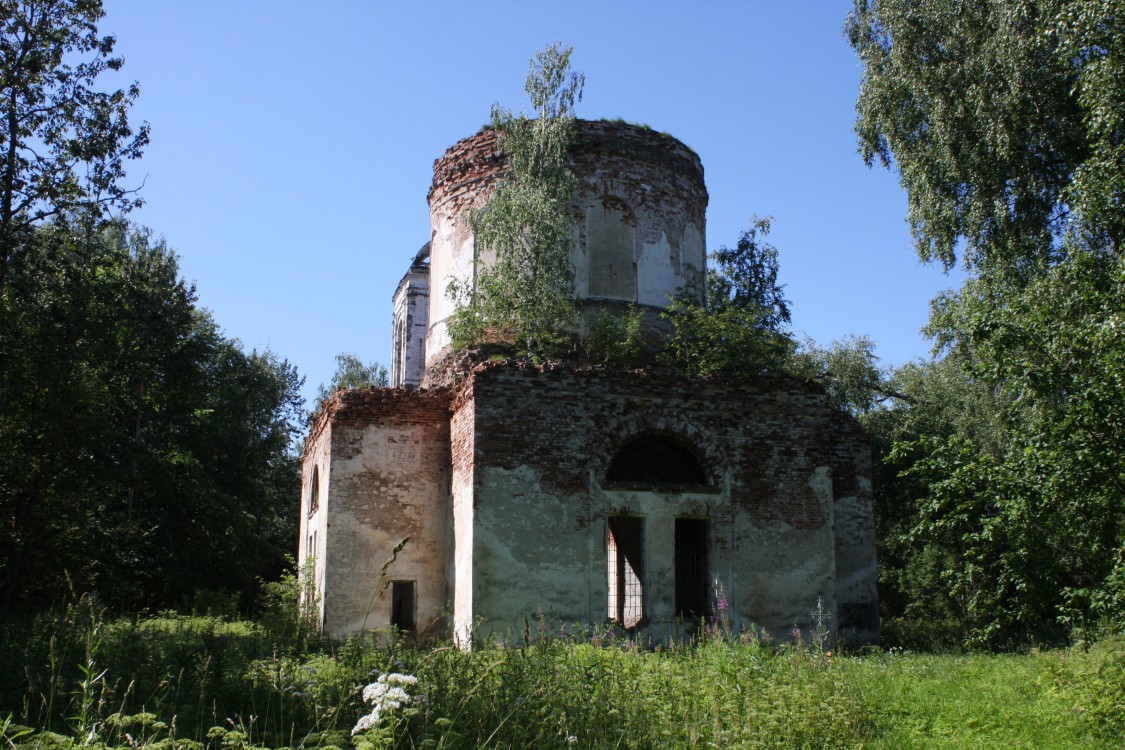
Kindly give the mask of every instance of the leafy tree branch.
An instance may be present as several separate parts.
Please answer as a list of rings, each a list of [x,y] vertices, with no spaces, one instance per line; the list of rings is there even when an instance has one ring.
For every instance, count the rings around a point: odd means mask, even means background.
[[[94,87],[99,77],[121,70],[123,59],[113,56],[115,37],[98,35],[97,23],[104,15],[100,0],[1,0],[0,5],[0,292],[6,286],[13,257],[23,248],[27,233],[41,221],[69,213],[96,222],[109,210],[125,211],[139,203],[135,190],[122,186],[127,161],[138,158],[149,141],[149,124],[130,125],[128,112],[140,93],[137,84],[105,92]]]
[[[456,348],[492,340],[513,344],[522,355],[538,358],[549,355],[577,329],[577,314],[574,299],[574,272],[571,259],[572,231],[568,210],[576,180],[566,164],[575,129],[574,106],[581,98],[584,76],[569,71],[570,50],[554,43],[535,55],[524,87],[537,114],[534,119],[494,106],[491,118],[507,160],[506,173],[485,205],[468,216],[476,241],[476,277],[474,282],[452,282],[449,291],[460,305],[449,326]]]

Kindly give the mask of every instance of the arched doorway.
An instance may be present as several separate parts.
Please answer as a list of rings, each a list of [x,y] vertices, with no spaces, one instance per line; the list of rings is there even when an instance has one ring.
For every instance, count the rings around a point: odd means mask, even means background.
[[[686,621],[698,621],[709,613],[711,526],[708,518],[680,514],[671,502],[669,508],[655,512],[664,522],[665,530],[671,520],[674,530],[657,549],[649,546],[647,526],[655,518],[643,512],[606,515],[607,616],[630,630],[642,625],[646,616],[647,560],[657,566],[674,570],[674,594],[675,615]],[[689,444],[677,435],[663,432],[650,432],[637,435],[620,447],[609,462],[603,485],[609,490],[651,493],[665,500],[686,493],[713,491],[708,468]]]

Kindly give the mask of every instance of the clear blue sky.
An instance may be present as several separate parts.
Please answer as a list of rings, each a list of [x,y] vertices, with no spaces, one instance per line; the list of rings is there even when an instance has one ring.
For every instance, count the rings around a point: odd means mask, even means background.
[[[415,251],[428,239],[427,194],[435,158],[486,122],[493,102],[517,109],[525,105],[523,83],[532,53],[555,39],[574,47],[572,66],[586,74],[585,98],[576,111],[581,118],[622,118],[668,132],[698,151],[711,197],[706,222],[709,249],[735,242],[753,214],[771,215],[796,333],[825,344],[853,333],[871,336],[885,365],[928,356],[929,346],[919,332],[935,292],[960,282],[916,261],[904,219],[905,201],[894,173],[865,167],[856,150],[852,127],[860,67],[842,35],[848,0],[776,2],[395,2],[263,0],[106,0],[101,30],[115,35],[126,64],[113,85],[139,80],[142,94],[133,114],[152,125],[152,142],[143,160],[130,167],[130,184],[142,182],[146,205],[131,217],[163,235],[180,256],[182,271],[225,332],[250,348],[269,348],[294,363],[305,377],[307,398],[331,377],[339,351],[386,363],[389,359],[391,296]]]

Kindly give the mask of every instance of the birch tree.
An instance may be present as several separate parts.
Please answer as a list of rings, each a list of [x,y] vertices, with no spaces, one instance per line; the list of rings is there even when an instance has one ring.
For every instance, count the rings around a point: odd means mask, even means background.
[[[568,211],[576,180],[566,163],[575,132],[574,106],[581,98],[585,77],[568,69],[572,49],[553,43],[532,58],[525,86],[535,117],[514,113],[497,105],[492,108],[491,125],[499,134],[499,144],[507,158],[506,172],[486,204],[469,215],[478,253],[475,285],[454,282],[449,289],[461,304],[450,325],[454,345],[460,347],[492,341],[511,343],[521,355],[539,358],[549,355],[577,329],[577,310],[574,298],[574,270],[571,260],[572,227]],[[496,255],[491,265],[482,265],[482,248]]]

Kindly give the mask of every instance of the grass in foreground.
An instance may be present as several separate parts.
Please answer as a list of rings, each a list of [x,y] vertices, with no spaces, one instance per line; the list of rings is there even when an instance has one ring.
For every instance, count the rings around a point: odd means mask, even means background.
[[[714,635],[690,645],[647,651],[605,631],[582,638],[539,633],[535,644],[520,649],[492,644],[467,654],[445,644],[417,649],[358,640],[336,643],[307,640],[249,623],[172,615],[108,623],[71,616],[53,625],[0,631],[5,669],[0,680],[0,722],[8,748],[62,749],[76,746],[199,750],[261,747],[420,748],[1125,748],[1125,637],[1107,638],[1089,649],[1006,654],[936,655],[881,651],[855,657],[803,647],[777,647],[753,637]],[[373,692],[395,697],[365,732],[350,734],[358,719],[372,710],[361,689],[387,673],[412,675],[418,682],[392,682]]]

